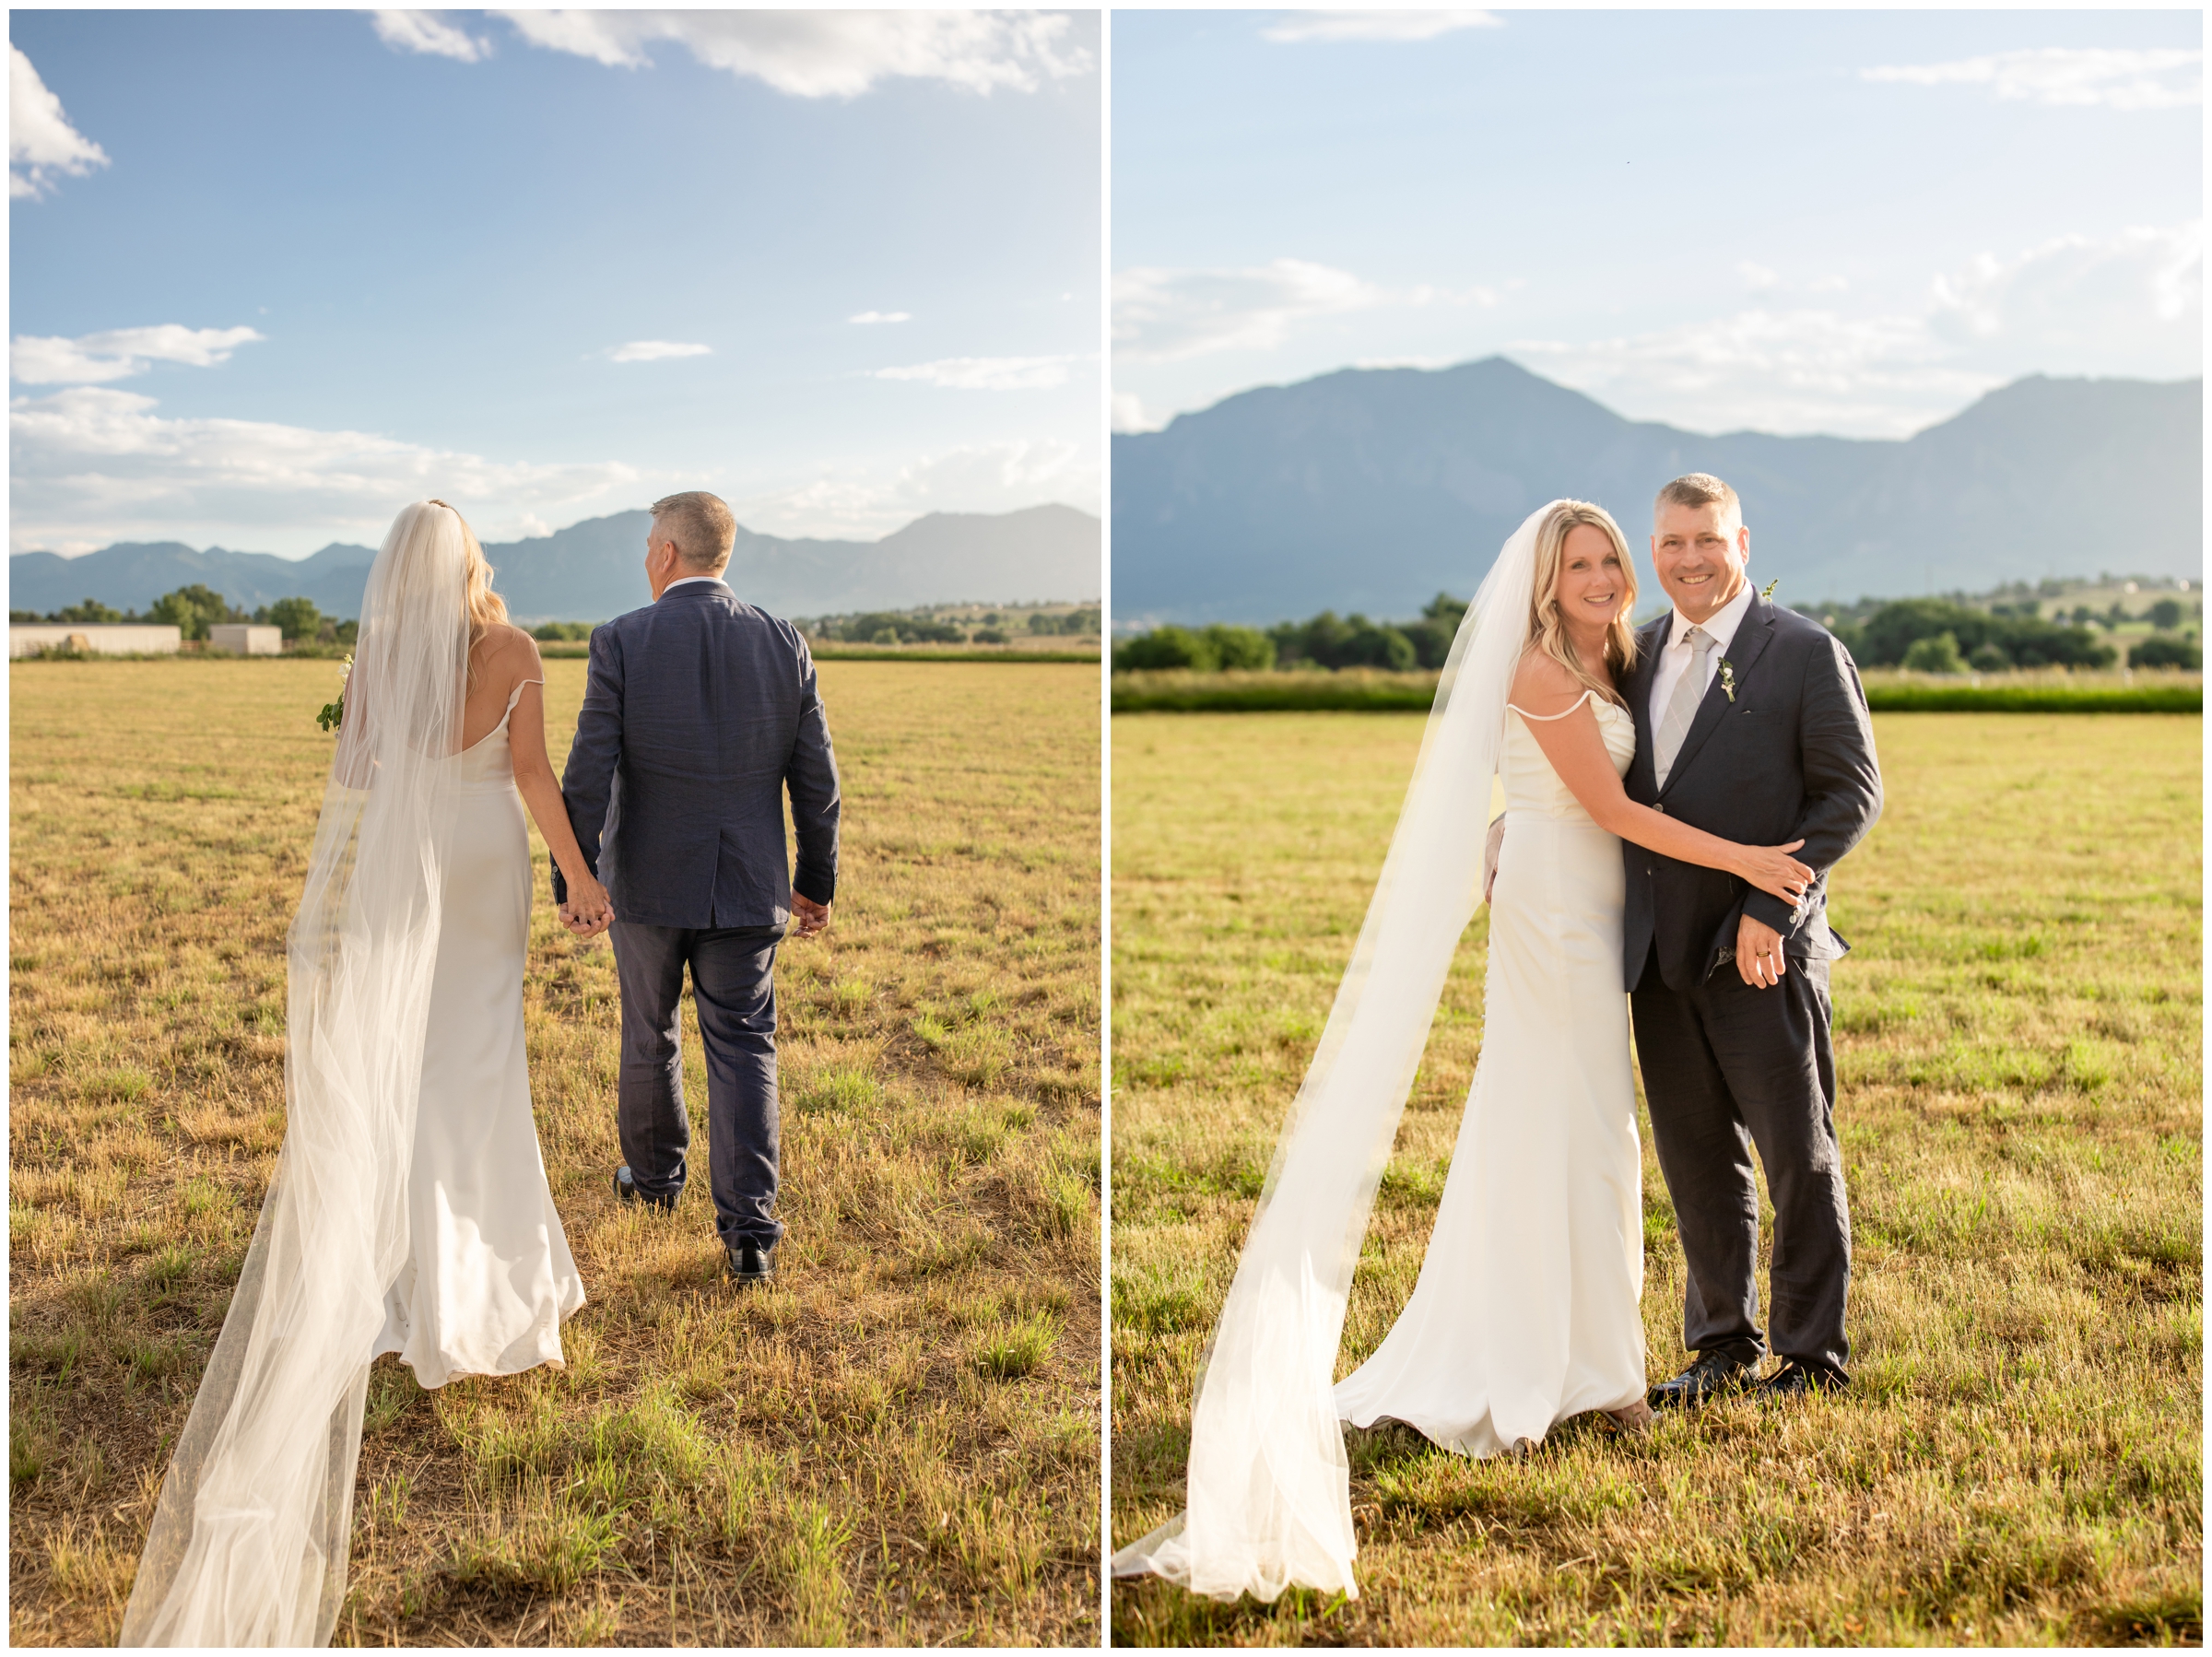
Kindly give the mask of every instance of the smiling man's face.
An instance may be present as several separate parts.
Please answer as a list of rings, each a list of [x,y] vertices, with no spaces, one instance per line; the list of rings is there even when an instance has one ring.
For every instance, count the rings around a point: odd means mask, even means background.
[[[1741,523],[1738,508],[1717,502],[1697,507],[1670,503],[1661,506],[1655,516],[1651,553],[1660,583],[1680,613],[1692,623],[1703,622],[1734,599],[1747,582],[1748,530]]]

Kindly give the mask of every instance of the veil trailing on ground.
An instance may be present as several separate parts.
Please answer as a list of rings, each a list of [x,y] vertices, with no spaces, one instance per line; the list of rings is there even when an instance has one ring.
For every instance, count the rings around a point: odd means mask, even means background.
[[[1529,516],[1507,542],[1462,622],[1438,687],[1416,770],[1351,961],[1284,1132],[1202,1370],[1193,1417],[1184,1514],[1113,1556],[1116,1576],[1157,1574],[1214,1597],[1275,1599],[1291,1583],[1357,1596],[1347,1465],[1332,1386],[1349,1288],[1371,1207],[1458,942],[1481,900],[1482,852],[1510,687],[1529,637],[1535,539],[1556,501]]]
[[[326,1644],[345,1597],[353,1490],[371,1354],[383,1319],[383,1297],[408,1252],[407,1185],[448,852],[468,654],[464,526],[450,507],[422,501],[400,511],[370,572],[340,732],[299,911],[288,935],[288,1132],[229,1312],[173,1456],[124,1620],[122,1644],[223,1647]]]

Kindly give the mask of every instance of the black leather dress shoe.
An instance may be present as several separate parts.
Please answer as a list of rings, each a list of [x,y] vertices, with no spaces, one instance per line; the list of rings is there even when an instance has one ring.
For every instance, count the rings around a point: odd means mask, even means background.
[[[1755,1365],[1720,1350],[1701,1355],[1679,1375],[1652,1390],[1649,1400],[1654,1409],[1694,1408],[1713,1398],[1741,1392],[1753,1382]]]
[[[631,1171],[628,1165],[621,1165],[616,1171],[613,1178],[614,1192],[619,1201],[627,1204],[642,1201],[650,1206],[665,1211],[673,1211],[677,1202],[674,1195],[649,1195],[639,1191],[635,1184]]]
[[[1849,1383],[1845,1378],[1832,1371],[1785,1361],[1781,1369],[1758,1384],[1757,1393],[1761,1399],[1792,1400],[1815,1393],[1834,1393],[1845,1391]]]
[[[774,1251],[772,1247],[764,1250],[757,1243],[748,1240],[729,1248],[729,1275],[741,1286],[748,1287],[770,1284],[775,1275]]]

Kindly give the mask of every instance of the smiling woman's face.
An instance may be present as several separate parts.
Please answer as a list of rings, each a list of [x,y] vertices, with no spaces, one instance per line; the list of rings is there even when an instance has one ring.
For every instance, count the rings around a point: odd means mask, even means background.
[[[1556,594],[1561,617],[1571,627],[1583,631],[1609,624],[1618,616],[1628,591],[1627,572],[1610,536],[1594,525],[1584,523],[1571,528],[1563,543]]]

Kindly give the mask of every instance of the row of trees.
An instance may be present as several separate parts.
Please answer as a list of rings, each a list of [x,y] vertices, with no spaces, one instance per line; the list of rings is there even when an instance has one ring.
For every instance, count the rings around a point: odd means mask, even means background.
[[[1359,614],[1341,618],[1328,611],[1301,623],[1285,622],[1266,630],[1218,624],[1201,629],[1164,626],[1128,640],[1113,650],[1114,671],[1174,670],[1210,672],[1312,665],[1324,668],[1367,667],[1396,671],[1441,668],[1466,608],[1465,602],[1440,593],[1413,622],[1376,623]],[[2086,626],[2042,619],[2028,605],[1983,610],[1947,600],[1912,599],[1887,603],[1861,619],[1830,623],[1861,666],[1899,666],[1927,672],[1998,671],[2056,665],[2085,668],[2110,667],[2120,652]],[[2201,645],[2193,631],[2178,637],[2168,631],[2183,619],[2177,601],[2160,600],[2150,617],[2162,631],[2135,644],[2128,653],[2131,666],[2201,666]]]
[[[811,636],[822,640],[891,645],[924,643],[956,643],[1006,644],[1012,617],[993,610],[981,617],[981,625],[971,628],[923,612],[870,612],[823,617],[806,629]],[[1102,612],[1094,607],[1063,613],[1031,612],[1027,618],[1027,630],[1033,636],[1095,636],[1101,630]]]
[[[155,599],[143,614],[135,610],[120,610],[91,597],[49,614],[10,609],[10,623],[84,625],[175,625],[186,640],[206,640],[214,625],[247,623],[277,627],[288,642],[305,640],[349,645],[355,640],[357,622],[323,616],[312,601],[303,597],[282,598],[248,613],[202,583],[193,583]]]

